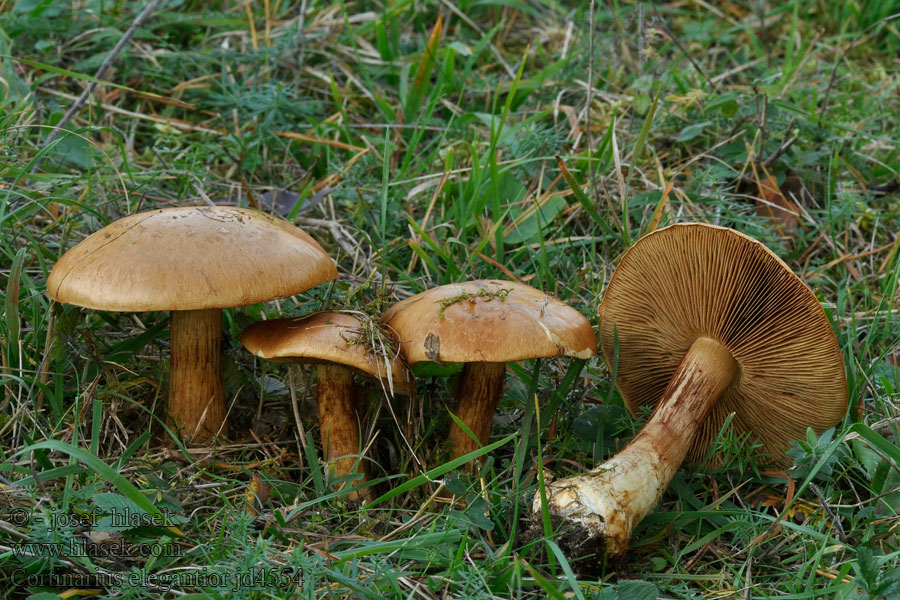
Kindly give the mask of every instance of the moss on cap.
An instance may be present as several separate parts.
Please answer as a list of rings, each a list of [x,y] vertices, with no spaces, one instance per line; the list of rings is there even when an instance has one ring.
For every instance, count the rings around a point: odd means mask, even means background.
[[[560,355],[587,358],[597,353],[596,334],[587,319],[572,307],[530,286],[511,281],[491,280],[476,280],[435,287],[397,303],[383,315],[382,320],[397,333],[406,359],[410,364],[434,360],[453,362],[507,362]]]

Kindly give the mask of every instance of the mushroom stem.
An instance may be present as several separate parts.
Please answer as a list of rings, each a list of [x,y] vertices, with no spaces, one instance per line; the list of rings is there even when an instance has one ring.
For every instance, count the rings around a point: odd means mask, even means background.
[[[207,441],[217,434],[227,434],[226,413],[222,360],[222,309],[203,309],[184,311],[172,311],[170,317],[171,345],[171,365],[168,407],[169,418],[183,440]]]
[[[451,424],[449,435],[451,446],[451,458],[455,458],[476,450],[487,442],[492,428],[494,414],[501,398],[505,380],[505,363],[487,363],[466,363],[462,372],[456,396],[456,405],[454,413],[471,431],[477,437],[477,441],[455,423]]]
[[[353,391],[352,374],[351,369],[335,364],[318,364],[317,369],[317,408],[323,454],[328,464],[331,477],[338,478],[357,473],[362,474],[362,479],[353,482],[352,486],[369,480],[367,462],[361,458],[362,452],[360,441],[358,408]],[[368,490],[352,492],[346,498],[351,501],[359,501],[368,495]]]
[[[625,551],[634,526],[652,510],[681,464],[702,422],[737,373],[737,365],[729,351],[720,342],[701,336],[692,345],[677,368],[651,418],[624,450],[586,474],[554,482],[548,485],[547,491],[550,513],[586,530],[578,543],[578,554],[619,555]],[[532,510],[538,515],[541,509],[540,498],[537,494]]]

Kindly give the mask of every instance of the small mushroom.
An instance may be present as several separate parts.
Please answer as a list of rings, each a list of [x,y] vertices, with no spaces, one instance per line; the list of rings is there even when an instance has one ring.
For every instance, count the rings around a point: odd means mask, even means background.
[[[425,361],[465,363],[457,388],[455,414],[478,439],[474,439],[453,422],[450,429],[451,459],[476,450],[487,442],[505,381],[506,362],[546,357],[567,356],[587,359],[597,353],[596,335],[587,319],[573,308],[529,286],[511,281],[477,280],[435,287],[397,303],[383,315],[382,321],[395,331],[400,341],[400,347],[409,365]]]
[[[360,411],[353,393],[352,376],[353,372],[379,382],[394,395],[414,396],[415,388],[411,373],[396,353],[390,354],[394,340],[381,338],[381,331],[369,337],[363,322],[351,312],[325,311],[299,318],[281,318],[254,323],[242,333],[241,342],[248,351],[267,360],[317,365],[316,401],[323,453],[333,475],[339,478],[359,472],[365,482],[369,477],[367,463],[361,459]],[[353,492],[347,498],[352,501],[363,499],[364,494]]]
[[[695,462],[703,460],[730,414],[734,433],[760,443],[772,461],[782,461],[791,440],[804,439],[807,426],[819,433],[839,422],[847,409],[847,388],[842,357],[834,333],[816,297],[785,263],[760,243],[731,229],[700,224],[673,225],[643,237],[626,253],[608,285],[600,308],[602,349],[609,365],[617,364],[617,386],[630,412],[656,405],[651,418],[625,449],[589,473],[549,483],[547,490],[550,513],[576,529],[564,537],[572,543],[565,549],[571,557],[594,555],[599,562],[604,555],[617,556],[626,550],[633,528],[651,511],[686,457]],[[532,507],[536,516],[541,512],[541,500],[537,494]]]
[[[226,433],[226,412],[221,350],[222,336],[221,308],[243,306],[297,294],[338,276],[333,261],[313,238],[293,225],[255,210],[230,207],[182,207],[153,210],[124,217],[98,231],[64,254],[52,269],[47,284],[49,297],[58,302],[107,311],[171,311],[171,367],[168,406],[169,419],[183,438],[203,442],[218,433]]]

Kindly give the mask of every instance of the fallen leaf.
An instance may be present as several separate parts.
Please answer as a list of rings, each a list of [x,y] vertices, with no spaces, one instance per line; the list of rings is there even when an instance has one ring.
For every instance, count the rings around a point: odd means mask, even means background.
[[[784,233],[793,233],[799,226],[799,206],[786,199],[778,185],[775,176],[767,176],[762,179],[757,179],[758,193],[756,204],[756,215],[763,217],[768,217],[775,221],[776,227]]]
[[[259,514],[258,509],[262,507],[267,501],[269,497],[269,485],[260,478],[259,473],[255,471],[248,485],[245,494],[245,499],[247,503],[247,512],[254,516]]]
[[[814,204],[814,199],[808,188],[800,178],[792,175],[785,178],[784,182],[780,185],[780,190],[783,196],[790,202],[803,207],[808,207]]]
[[[269,210],[282,216],[287,216],[293,209],[301,195],[289,190],[276,188],[264,192],[260,195],[259,200],[261,205],[265,210]]]

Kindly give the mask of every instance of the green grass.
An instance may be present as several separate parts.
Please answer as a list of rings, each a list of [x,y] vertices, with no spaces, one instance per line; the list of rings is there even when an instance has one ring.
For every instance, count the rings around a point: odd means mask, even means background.
[[[796,598],[895,598],[900,580],[900,380],[898,299],[900,208],[900,2],[894,0],[636,3],[571,3],[505,1],[346,3],[251,2],[253,28],[244,2],[166,0],[141,28],[87,106],[48,149],[42,143],[144,4],[29,0],[0,3],[0,270],[3,274],[0,385],[0,588],[12,597],[52,598],[22,577],[37,574],[95,574],[123,579],[106,597],[157,598],[176,577],[169,596],[223,597],[237,579],[240,597]],[[259,362],[239,347],[241,329],[264,316],[299,315],[331,305],[378,313],[395,300],[431,286],[474,278],[508,278],[507,271],[568,302],[592,320],[606,283],[625,248],[653,228],[687,220],[731,226],[764,242],[802,276],[823,302],[845,357],[851,405],[835,432],[799,442],[790,478],[754,463],[749,445],[725,432],[717,444],[726,457],[724,466],[686,466],[636,533],[627,560],[599,577],[577,577],[552,539],[526,538],[540,455],[557,478],[576,473],[611,455],[636,432],[646,416],[628,416],[605,361],[540,360],[513,365],[484,466],[472,477],[447,465],[444,444],[455,379],[423,372],[418,380],[420,402],[388,404],[369,389],[370,454],[379,503],[356,509],[326,487],[310,394],[312,374],[297,368],[293,375],[305,437],[295,427],[288,367]],[[208,200],[274,209],[308,231],[339,261],[341,280],[292,298],[226,312],[226,382],[235,442],[191,449],[174,444],[163,426],[168,364],[168,315],[102,313],[49,302],[45,278],[61,253],[113,219],[155,206],[203,204]],[[781,182],[794,177],[808,189],[798,229],[789,233],[757,213],[753,160]],[[169,557],[23,556],[47,543],[83,544],[87,533],[176,548]],[[111,532],[110,513],[138,514],[150,524]],[[453,506],[432,497],[440,483],[467,501]],[[272,189],[291,192],[291,202],[272,207]],[[247,510],[250,484],[263,491],[254,511]],[[156,510],[168,516],[170,528],[152,520]]]

